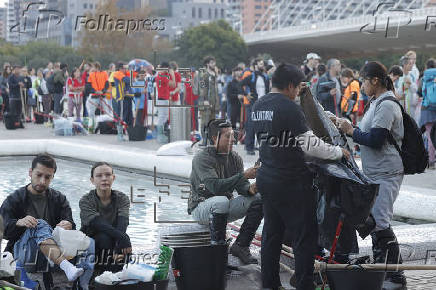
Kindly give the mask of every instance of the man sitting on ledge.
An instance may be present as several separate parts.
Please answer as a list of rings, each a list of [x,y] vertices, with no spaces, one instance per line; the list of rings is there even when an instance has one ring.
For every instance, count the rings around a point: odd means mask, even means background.
[[[91,168],[91,181],[95,188],[81,198],[79,202],[81,223],[83,232],[95,240],[95,247],[96,259],[101,258],[100,263],[95,266],[98,272],[106,270],[117,271],[121,270],[122,265],[115,265],[116,262],[123,258],[127,261],[128,254],[130,254],[132,250],[130,239],[126,232],[129,222],[129,214],[130,202],[128,196],[121,192],[112,189],[112,185],[115,179],[112,166],[105,162],[98,162]],[[110,265],[113,261],[113,266]]]
[[[44,284],[48,287],[52,284],[50,272],[46,272],[47,266],[47,259],[53,262],[61,268],[65,273],[69,281],[74,281],[84,273],[84,269],[78,268],[69,262],[63,255],[61,250],[53,239],[52,232],[54,227],[58,226],[68,230],[75,229],[75,225],[72,217],[72,212],[69,203],[64,195],[58,191],[49,187],[57,168],[56,161],[50,156],[46,154],[40,154],[33,159],[32,163],[32,167],[29,171],[29,175],[31,179],[31,183],[18,189],[8,196],[2,205],[0,211],[4,221],[4,238],[8,240],[5,251],[12,252],[18,264],[23,267],[28,272],[44,272]]]
[[[238,236],[229,253],[239,258],[245,264],[256,264],[257,260],[251,255],[249,248],[258,227],[263,217],[262,203],[259,195],[256,191],[256,183],[250,184],[249,179],[255,179],[257,166],[244,171],[243,160],[236,152],[232,151],[232,146],[235,139],[232,125],[224,120],[211,120],[209,124],[209,139],[212,145],[205,148],[195,155],[192,162],[192,170],[190,178],[192,189],[188,204],[188,213],[193,215],[194,219],[201,224],[210,224],[211,244],[226,244],[226,224],[245,217]],[[239,193],[238,197],[232,196],[235,190]]]

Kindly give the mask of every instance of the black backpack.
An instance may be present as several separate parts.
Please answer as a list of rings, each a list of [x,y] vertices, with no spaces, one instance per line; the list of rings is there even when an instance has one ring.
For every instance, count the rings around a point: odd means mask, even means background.
[[[389,100],[393,101],[399,105],[401,109],[402,113],[404,130],[404,137],[402,143],[401,150],[398,145],[394,139],[391,133],[389,131],[388,139],[389,143],[395,146],[400,155],[402,159],[404,169],[404,173],[407,175],[419,173],[423,173],[427,167],[429,159],[427,149],[426,151],[421,131],[418,127],[414,119],[408,114],[404,110],[404,109],[399,102],[395,97],[386,97],[377,104],[380,105],[384,101]]]

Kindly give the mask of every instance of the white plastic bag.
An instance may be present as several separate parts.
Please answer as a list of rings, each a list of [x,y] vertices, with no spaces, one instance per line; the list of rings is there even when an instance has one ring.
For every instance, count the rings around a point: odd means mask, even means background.
[[[87,250],[90,244],[90,238],[88,237],[82,232],[78,230],[66,230],[60,227],[55,227],[52,234],[54,239],[59,247],[60,247],[62,251],[64,256],[70,258],[74,257],[81,252]]]
[[[123,269],[120,275],[121,280],[135,279],[144,282],[148,282],[152,281],[153,276],[155,272],[156,268],[146,264],[127,264],[125,265],[124,265]]]
[[[4,252],[0,254],[0,277],[7,277],[14,276],[15,274],[16,267],[16,263],[11,253],[9,252]]]
[[[121,281],[119,277],[118,278],[118,273],[115,274],[109,271],[105,271],[104,273],[100,275],[95,278],[95,282],[105,285],[113,285],[114,282],[119,282]]]

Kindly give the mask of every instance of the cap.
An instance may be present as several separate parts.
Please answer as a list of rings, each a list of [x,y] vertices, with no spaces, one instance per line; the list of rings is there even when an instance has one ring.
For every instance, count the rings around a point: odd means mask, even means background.
[[[307,60],[312,59],[321,59],[318,54],[314,53],[308,53],[306,58]]]

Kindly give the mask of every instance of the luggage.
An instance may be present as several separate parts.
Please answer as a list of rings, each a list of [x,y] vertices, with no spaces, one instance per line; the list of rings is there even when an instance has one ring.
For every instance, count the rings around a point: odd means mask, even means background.
[[[139,125],[135,126],[129,126],[127,129],[128,135],[129,137],[129,141],[143,141],[146,139],[147,131],[147,127],[146,127],[142,125]]]
[[[102,122],[98,122],[97,128],[95,129],[95,133],[100,132],[100,134],[111,134],[116,135],[117,133],[116,123],[112,121],[104,121]]]
[[[24,127],[20,119],[20,116],[18,115],[14,115],[8,112],[7,111],[4,115],[4,121],[6,129],[11,130],[13,130],[19,128],[24,128]]]

